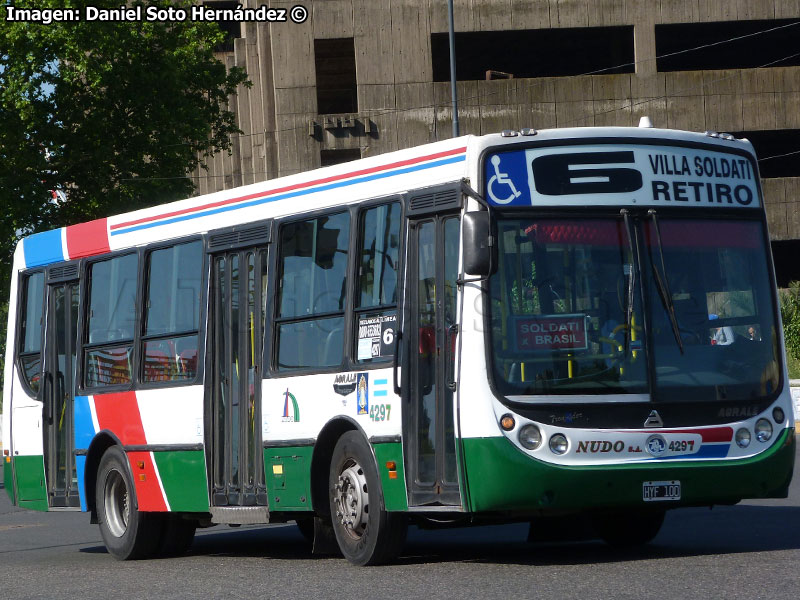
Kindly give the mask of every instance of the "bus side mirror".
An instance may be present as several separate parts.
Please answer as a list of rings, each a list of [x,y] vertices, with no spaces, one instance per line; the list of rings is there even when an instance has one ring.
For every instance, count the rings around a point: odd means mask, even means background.
[[[464,251],[464,270],[466,274],[475,276],[488,277],[495,269],[497,264],[495,243],[491,233],[491,224],[489,211],[466,212],[463,221]]]

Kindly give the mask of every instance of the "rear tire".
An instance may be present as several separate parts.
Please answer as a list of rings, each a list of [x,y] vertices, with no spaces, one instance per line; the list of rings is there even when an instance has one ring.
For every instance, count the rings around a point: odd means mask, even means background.
[[[340,549],[345,558],[354,565],[373,565],[390,561],[400,553],[406,539],[407,521],[404,514],[386,512],[382,492],[371,448],[359,432],[349,431],[340,438],[333,451],[329,481],[329,501],[334,532]]]
[[[653,540],[659,532],[665,518],[665,511],[661,510],[641,511],[606,513],[596,514],[593,518],[593,525],[598,535],[609,545],[620,548],[626,548],[644,545]]]
[[[162,515],[138,511],[135,488],[133,484],[126,454],[119,446],[112,446],[104,454],[99,464],[95,494],[97,516],[101,534],[109,553],[119,560],[131,560],[147,558],[155,554],[161,540],[163,522]]]

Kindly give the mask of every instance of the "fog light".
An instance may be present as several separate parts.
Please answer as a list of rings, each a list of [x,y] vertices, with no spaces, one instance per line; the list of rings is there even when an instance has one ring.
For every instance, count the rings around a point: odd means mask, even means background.
[[[779,424],[783,422],[785,418],[785,416],[784,412],[780,407],[776,407],[773,411],[773,418],[775,422]]]
[[[773,431],[771,423],[766,419],[761,418],[757,422],[755,428],[755,435],[757,439],[761,442],[767,442],[772,436]]]
[[[542,439],[541,433],[538,427],[532,424],[528,424],[521,428],[518,435],[519,443],[525,448],[531,450],[535,450],[541,445]]]
[[[741,448],[745,448],[749,446],[751,441],[751,435],[748,429],[744,428],[741,428],[737,430],[735,437],[736,444]]]
[[[500,424],[502,429],[506,431],[510,431],[514,429],[515,425],[515,421],[512,415],[508,414],[502,416],[500,420]]]
[[[568,448],[568,441],[566,437],[562,434],[555,434],[550,438],[549,445],[552,452],[559,455],[562,455],[566,453]]]

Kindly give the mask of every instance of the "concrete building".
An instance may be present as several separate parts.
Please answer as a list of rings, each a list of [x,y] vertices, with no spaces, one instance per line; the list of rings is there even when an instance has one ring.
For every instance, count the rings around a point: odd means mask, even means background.
[[[780,286],[800,277],[800,164],[800,0],[455,0],[455,14],[460,132],[480,134],[508,129],[606,125],[636,126],[641,116],[649,116],[656,127],[730,132],[754,141],[759,157]],[[218,156],[196,174],[200,194],[452,137],[446,0],[302,0],[310,15],[304,23],[221,23],[230,33],[231,43],[219,54],[226,64],[244,67],[254,85],[241,88],[230,103],[243,134],[234,139],[232,154]],[[237,2],[209,0],[204,4],[218,8],[236,8]],[[289,9],[299,2],[272,2],[270,6]],[[244,7],[260,7],[260,0],[244,0]]]

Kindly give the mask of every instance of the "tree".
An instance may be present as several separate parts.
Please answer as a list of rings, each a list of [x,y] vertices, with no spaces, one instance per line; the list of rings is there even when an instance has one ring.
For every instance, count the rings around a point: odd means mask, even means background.
[[[186,196],[193,192],[193,182],[185,175],[197,167],[198,161],[230,146],[229,135],[238,132],[233,114],[225,108],[229,97],[247,76],[240,68],[228,71],[212,52],[225,38],[215,22],[187,22],[68,22],[37,25],[21,22],[4,22],[0,32],[0,199],[5,210],[0,217],[0,258],[4,263],[19,235],[127,211]],[[42,9],[72,7],[78,3],[59,0],[17,0],[14,7]],[[120,9],[120,0],[99,0],[94,6]],[[52,189],[64,191],[67,201],[53,200]],[[168,0],[157,0],[150,5],[175,6]],[[6,6],[0,8],[0,21],[5,19]]]
[[[11,258],[16,241],[24,235],[189,196],[195,187],[187,176],[203,159],[230,147],[229,135],[238,132],[233,114],[226,109],[228,98],[248,78],[242,69],[227,70],[213,55],[213,49],[224,41],[224,35],[214,22],[71,22],[40,24],[6,21],[7,6],[0,6],[0,209],[0,299],[8,299]],[[83,3],[72,0],[15,0],[15,9],[83,8]],[[125,3],[118,0],[95,0],[93,7],[117,9]],[[169,0],[154,0],[148,5],[177,6]],[[66,199],[54,198],[53,190],[63,192]]]

